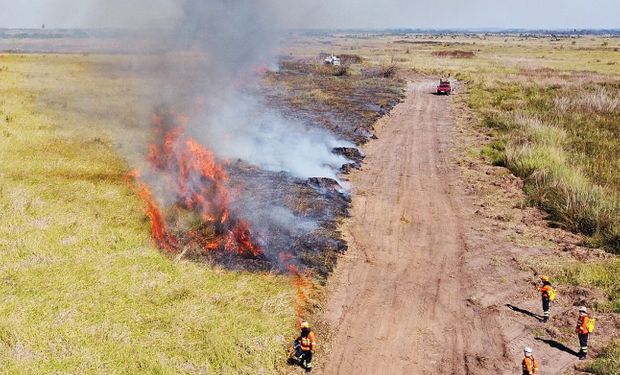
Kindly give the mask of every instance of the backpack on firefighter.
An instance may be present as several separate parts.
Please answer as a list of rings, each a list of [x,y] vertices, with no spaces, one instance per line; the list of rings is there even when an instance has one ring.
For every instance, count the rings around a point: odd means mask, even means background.
[[[587,323],[586,327],[588,331],[588,333],[593,333],[595,329],[596,321],[597,320],[593,318],[589,318],[588,322]]]

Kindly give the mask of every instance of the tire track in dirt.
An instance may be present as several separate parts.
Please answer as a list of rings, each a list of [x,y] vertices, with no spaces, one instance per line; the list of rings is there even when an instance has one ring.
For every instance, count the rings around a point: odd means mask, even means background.
[[[449,108],[449,98],[431,95],[434,80],[418,79],[409,83],[407,99],[395,108],[390,116],[378,124],[378,139],[369,143],[365,150],[367,157],[362,171],[352,174],[353,196],[352,216],[343,229],[351,250],[340,261],[328,287],[330,295],[325,312],[325,320],[334,333],[322,374],[456,374],[499,373],[506,361],[503,336],[498,320],[499,314],[481,314],[467,305],[468,289],[474,286],[475,278],[466,266],[464,257],[468,247],[463,238],[463,227],[466,222],[462,215],[464,204],[458,194],[452,191],[459,176],[443,158],[449,149],[453,122]],[[488,353],[498,353],[497,358],[488,359]],[[484,357],[484,368],[479,364]]]

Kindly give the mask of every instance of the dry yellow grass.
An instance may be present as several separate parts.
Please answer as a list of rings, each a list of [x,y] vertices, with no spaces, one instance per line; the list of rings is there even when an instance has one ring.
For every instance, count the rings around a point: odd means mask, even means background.
[[[0,263],[0,361],[3,373],[18,374],[73,373],[98,374],[196,374],[213,373],[236,374],[279,373],[284,365],[284,344],[294,327],[294,293],[286,277],[264,273],[230,272],[200,264],[169,259],[152,246],[142,203],[125,182],[128,165],[116,151],[116,147],[129,147],[126,139],[138,135],[139,117],[130,107],[138,100],[132,80],[108,77],[91,68],[95,63],[117,58],[70,56],[28,56],[0,55]]]

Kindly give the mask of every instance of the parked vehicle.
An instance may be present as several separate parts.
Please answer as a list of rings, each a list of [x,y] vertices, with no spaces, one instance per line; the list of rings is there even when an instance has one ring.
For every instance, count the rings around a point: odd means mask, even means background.
[[[332,54],[332,55],[326,58],[325,57],[324,63],[327,65],[341,66],[341,61],[340,57],[338,57]]]
[[[441,94],[450,95],[452,92],[451,84],[450,81],[446,80],[440,80],[440,84],[437,87],[437,94]]]

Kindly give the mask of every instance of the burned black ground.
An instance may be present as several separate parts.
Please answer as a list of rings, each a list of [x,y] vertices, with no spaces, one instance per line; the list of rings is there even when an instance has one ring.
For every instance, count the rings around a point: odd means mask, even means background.
[[[333,153],[349,158],[350,162],[342,166],[340,179],[346,180],[346,174],[353,168],[360,168],[364,156],[357,147],[374,137],[374,123],[389,112],[403,97],[403,82],[394,76],[390,78],[371,76],[362,72],[361,65],[347,64],[341,67],[326,66],[317,61],[288,60],[282,63],[280,71],[267,74],[261,87],[269,105],[291,120],[303,122],[306,126],[326,129],[353,146],[334,148]],[[348,215],[350,204],[349,193],[335,180],[319,176],[305,180],[292,177],[285,173],[268,172],[239,161],[228,167],[234,183],[243,184],[243,190],[239,204],[250,205],[263,215],[273,211],[273,207],[283,207],[302,221],[301,228],[297,225],[285,225],[272,217],[264,217],[252,220],[261,224],[255,233],[266,249],[263,266],[271,269],[285,270],[287,265],[282,263],[282,254],[292,255],[296,266],[311,272],[323,280],[332,270],[339,255],[348,248],[338,228],[340,221]],[[346,61],[362,62],[362,58],[351,58]],[[303,221],[308,222],[310,227],[304,227]],[[341,69],[345,69],[347,73],[341,75]],[[256,265],[255,261],[248,264]]]

